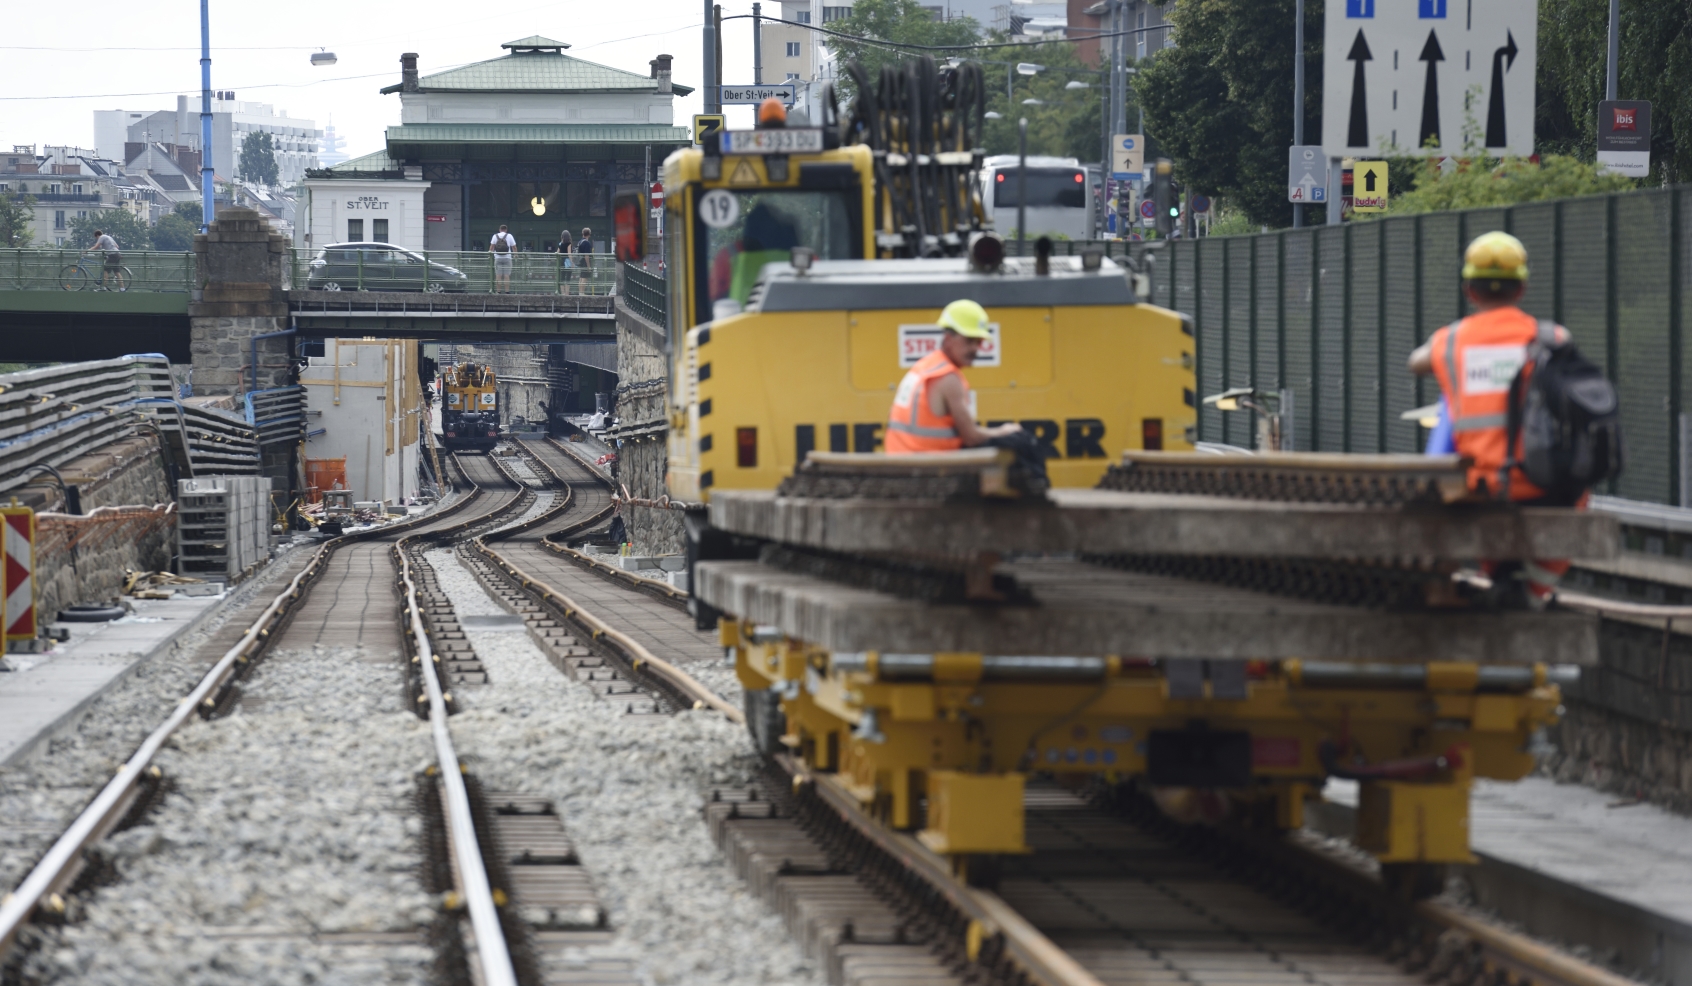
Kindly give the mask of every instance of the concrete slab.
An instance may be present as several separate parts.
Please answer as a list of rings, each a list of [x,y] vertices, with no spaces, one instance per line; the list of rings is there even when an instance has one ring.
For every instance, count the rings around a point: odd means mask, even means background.
[[[1511,782],[1476,780],[1471,803],[1471,843],[1481,863],[1465,874],[1480,904],[1540,935],[1615,953],[1621,966],[1669,983],[1692,983],[1692,818],[1580,785],[1557,783],[1542,776]],[[1318,825],[1324,829],[1347,835],[1357,798],[1356,783],[1330,779],[1323,796],[1341,811]]]
[[[714,494],[709,505],[712,525],[732,532],[781,542],[847,552],[890,551],[923,553],[998,552],[1071,552],[1309,558],[1395,558],[1440,559],[1607,558],[1616,555],[1620,532],[1615,518],[1603,514],[1552,508],[1514,509],[1496,504],[1382,507],[1087,489],[1058,489],[1045,504],[1011,500],[931,501],[901,499],[780,497],[771,491],[725,490]]]
[[[0,674],[0,767],[26,756],[39,742],[74,724],[93,701],[142,662],[155,655],[216,610],[226,596],[177,597],[166,600],[131,600],[135,612],[111,623],[63,623],[54,625],[68,629],[72,638],[44,654],[8,654],[7,663],[16,670]]]
[[[757,623],[779,626],[784,634],[837,652],[883,651],[913,653],[960,651],[1005,655],[1115,655],[1159,658],[1316,659],[1426,662],[1436,660],[1507,664],[1593,664],[1597,658],[1596,617],[1569,612],[1488,614],[1465,612],[1400,613],[1309,602],[1208,583],[1111,569],[1070,560],[1036,559],[1003,564],[994,571],[1011,575],[1037,600],[1033,606],[934,605],[781,570],[752,561],[709,561],[696,564],[696,595],[715,608]]]

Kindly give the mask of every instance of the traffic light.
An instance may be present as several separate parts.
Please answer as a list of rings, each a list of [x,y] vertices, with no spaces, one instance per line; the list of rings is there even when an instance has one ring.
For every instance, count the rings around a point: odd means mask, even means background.
[[[1152,198],[1155,209],[1155,227],[1159,236],[1167,237],[1172,234],[1179,214],[1179,207],[1176,199],[1172,173],[1173,169],[1172,161],[1166,158],[1159,158],[1154,162],[1152,180]]]

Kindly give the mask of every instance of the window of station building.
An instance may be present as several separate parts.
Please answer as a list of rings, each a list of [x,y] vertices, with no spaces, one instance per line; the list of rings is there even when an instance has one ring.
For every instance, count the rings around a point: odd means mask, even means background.
[[[372,221],[372,242],[389,242],[389,220],[384,218],[374,218]]]
[[[786,52],[786,57],[799,57],[801,53],[801,42],[786,42],[785,46]]]
[[[567,183],[566,205],[569,217],[601,217],[609,215],[609,187],[602,182],[573,181]]]
[[[347,242],[359,242],[363,241],[363,236],[364,224],[362,219],[349,219],[347,222]]]

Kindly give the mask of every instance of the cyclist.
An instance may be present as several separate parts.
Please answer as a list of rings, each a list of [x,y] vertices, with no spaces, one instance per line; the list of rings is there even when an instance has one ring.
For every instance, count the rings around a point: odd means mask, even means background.
[[[113,237],[101,230],[95,230],[96,241],[85,251],[85,255],[99,251],[104,253],[104,266],[101,277],[101,288],[106,287],[108,277],[114,279],[119,291],[125,290],[122,268],[122,260],[119,246]]]

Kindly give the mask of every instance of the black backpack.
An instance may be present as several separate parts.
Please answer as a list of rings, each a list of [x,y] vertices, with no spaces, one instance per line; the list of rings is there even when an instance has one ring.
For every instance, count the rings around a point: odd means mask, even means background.
[[[1527,347],[1527,359],[1510,384],[1506,422],[1507,456],[1501,484],[1503,498],[1508,498],[1511,468],[1519,466],[1530,482],[1544,490],[1550,499],[1572,504],[1587,490],[1622,473],[1624,457],[1617,392],[1602,371],[1583,356],[1571,340],[1558,343],[1554,322],[1540,319],[1536,338]]]

